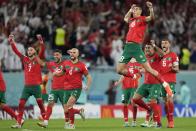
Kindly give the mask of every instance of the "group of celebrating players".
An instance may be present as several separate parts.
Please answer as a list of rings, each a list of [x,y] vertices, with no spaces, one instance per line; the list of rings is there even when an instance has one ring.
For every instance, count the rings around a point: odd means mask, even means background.
[[[150,14],[149,16],[141,16],[142,11],[141,7],[133,4],[123,19],[129,24],[129,30],[126,37],[126,42],[122,56],[117,66],[117,73],[121,75],[120,79],[114,84],[117,85],[122,82],[123,95],[122,93],[122,101],[124,104],[123,112],[125,124],[123,125],[126,127],[130,126],[128,120],[128,105],[131,101],[133,114],[133,119],[131,126],[136,126],[137,105],[147,110],[146,121],[140,125],[143,127],[148,127],[153,126],[159,128],[162,126],[161,121],[161,114],[158,103],[160,97],[163,97],[168,123],[167,128],[174,128],[174,124],[173,111],[174,113],[173,95],[175,92],[176,74],[179,70],[179,64],[177,55],[173,52],[170,51],[171,42],[167,39],[163,39],[161,43],[161,49],[156,45],[154,40],[152,40],[147,44],[146,44],[143,53],[142,47],[142,43],[144,39],[144,35],[147,28],[147,23],[154,19],[153,7],[151,2],[146,2],[147,7],[149,8]],[[11,126],[13,128],[21,128],[24,123],[23,115],[25,104],[29,97],[33,95],[35,97],[40,110],[43,121],[38,123],[39,126],[46,128],[48,125],[48,121],[52,113],[52,108],[59,98],[64,110],[65,120],[65,129],[75,129],[74,120],[74,115],[78,114],[85,120],[84,109],[75,109],[73,107],[80,95],[82,89],[82,75],[86,76],[87,80],[86,87],[83,87],[87,91],[91,84],[92,79],[84,63],[78,60],[79,55],[79,51],[77,48],[73,48],[68,51],[70,58],[69,60],[62,60],[62,52],[59,50],[54,50],[53,54],[54,58],[54,61],[46,62],[41,59],[39,55],[37,55],[35,48],[30,46],[27,50],[27,55],[21,54],[16,47],[13,35],[10,35],[8,40],[13,50],[18,57],[20,57],[24,67],[24,73],[25,83],[21,97],[19,101],[18,114],[17,114],[5,104],[5,92],[6,88],[1,71],[0,72],[0,107],[17,120],[16,124]],[[40,84],[42,83],[41,72],[41,67],[46,67],[52,74],[52,80],[51,91],[48,98],[49,102],[46,109],[44,107],[41,95],[41,91]],[[144,72],[144,84],[138,88],[138,81],[142,74]],[[44,44],[41,35],[36,35],[40,44]],[[153,119],[154,123],[150,126],[151,116]],[[147,98],[147,102],[145,103],[142,98]]]
[[[166,38],[162,39],[161,44],[161,49],[156,45],[154,40],[150,40],[150,42],[145,45],[143,53],[141,42],[143,42],[145,33],[147,29],[147,22],[152,21],[154,17],[153,7],[151,2],[146,2],[147,7],[149,8],[150,14],[149,16],[141,16],[142,10],[138,5],[133,4],[130,9],[124,17],[124,21],[129,24],[129,30],[126,37],[126,43],[124,47],[124,50],[119,63],[117,66],[117,71],[122,77],[116,82],[116,86],[117,85],[122,82],[122,88],[123,92],[122,97],[122,102],[124,103],[124,107],[123,111],[125,124],[123,125],[126,127],[130,126],[128,121],[128,105],[130,101],[132,104],[133,120],[131,126],[136,126],[137,105],[147,110],[146,121],[140,125],[143,127],[148,127],[152,126],[158,128],[162,127],[161,120],[161,114],[158,103],[159,103],[159,98],[163,97],[168,123],[167,126],[169,128],[174,128],[174,120],[173,116],[174,110],[173,96],[175,93],[176,73],[179,71],[179,62],[178,57],[175,53],[170,50],[171,42]],[[138,80],[144,72],[144,84],[138,88]],[[142,98],[147,98],[147,102],[145,103]],[[151,124],[149,124],[152,118],[154,122]]]
[[[52,113],[52,108],[59,98],[64,110],[65,120],[65,129],[75,129],[74,120],[74,115],[79,114],[85,120],[84,112],[84,108],[78,109],[73,108],[73,106],[77,101],[81,93],[82,89],[88,90],[91,84],[92,79],[85,64],[78,59],[79,55],[79,50],[75,48],[70,49],[68,52],[70,56],[70,60],[62,60],[62,52],[58,49],[53,52],[54,61],[44,62],[46,61],[41,60],[34,47],[29,46],[27,50],[27,55],[21,54],[16,47],[13,34],[8,37],[9,44],[10,42],[11,47],[17,56],[20,57],[24,67],[24,76],[25,82],[21,97],[20,97],[18,109],[18,115],[10,108],[5,104],[5,87],[6,89],[5,83],[3,79],[2,72],[0,72],[0,102],[1,108],[5,110],[9,114],[17,121],[16,124],[12,125],[11,128],[20,128],[23,126],[24,122],[23,118],[24,108],[27,101],[30,96],[34,96],[39,107],[43,121],[36,124],[42,127],[46,128],[48,125],[48,121]],[[45,108],[43,103],[40,85],[42,82],[42,77],[41,67],[46,67],[52,74],[52,80],[51,91],[48,98],[49,102],[46,109]],[[86,87],[82,87],[82,80],[83,74],[87,79]],[[40,44],[45,44],[40,34],[36,36]],[[40,51],[43,52],[42,48]],[[38,53],[41,54],[43,53]]]

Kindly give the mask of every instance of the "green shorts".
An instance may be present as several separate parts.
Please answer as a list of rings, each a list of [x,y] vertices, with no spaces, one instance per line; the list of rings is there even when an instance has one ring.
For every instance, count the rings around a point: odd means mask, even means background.
[[[121,63],[128,63],[133,56],[137,61],[139,63],[145,63],[147,60],[145,55],[142,49],[142,46],[140,44],[134,43],[129,43],[125,44],[124,48],[123,53],[119,61]]]
[[[169,83],[171,89],[174,95],[176,93],[175,88],[175,83]],[[165,90],[163,86],[161,90],[161,95],[162,97],[166,97],[167,95],[166,91]]]
[[[48,102],[48,94],[42,94],[42,99],[44,102]]]
[[[62,89],[60,90],[51,90],[50,94],[49,95],[48,100],[49,102],[54,101],[56,104],[58,102],[58,98],[59,100],[63,105],[64,99],[64,90]]]
[[[137,88],[130,88],[126,89],[123,89],[122,92],[123,92],[121,97],[122,101],[122,103],[127,104],[131,103],[131,99],[133,96]]]
[[[161,94],[161,90],[162,86],[159,84],[144,84],[140,86],[136,91],[136,93],[140,95],[149,99],[158,99],[159,98]]]
[[[76,98],[76,102],[80,96],[82,89],[74,89],[72,90],[64,90],[64,103],[65,105],[71,96],[72,96]]]
[[[5,92],[4,91],[0,91],[0,103],[6,103],[5,94]]]
[[[25,99],[26,100],[31,96],[33,95],[36,99],[38,98],[42,98],[41,88],[40,85],[36,85],[32,86],[25,86],[22,92],[22,94],[21,99]]]

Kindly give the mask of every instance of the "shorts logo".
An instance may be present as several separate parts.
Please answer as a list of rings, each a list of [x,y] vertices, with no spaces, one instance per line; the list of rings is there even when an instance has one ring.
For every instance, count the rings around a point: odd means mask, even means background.
[[[119,61],[119,62],[123,62],[124,58],[124,56],[121,56],[120,60]]]
[[[141,55],[138,57],[143,58],[143,56]]]

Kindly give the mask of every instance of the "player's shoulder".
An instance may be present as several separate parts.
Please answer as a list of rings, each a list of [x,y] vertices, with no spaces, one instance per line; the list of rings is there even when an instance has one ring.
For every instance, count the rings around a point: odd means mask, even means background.
[[[169,55],[174,57],[178,57],[176,53],[172,51],[172,53],[171,51]]]
[[[82,66],[86,66],[86,64],[84,62],[80,61],[78,61],[78,64]]]

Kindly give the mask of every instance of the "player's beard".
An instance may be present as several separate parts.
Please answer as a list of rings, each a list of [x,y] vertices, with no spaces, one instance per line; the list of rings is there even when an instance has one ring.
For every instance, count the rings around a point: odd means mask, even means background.
[[[55,62],[58,63],[62,62],[61,61],[61,59],[59,58],[55,58]]]
[[[33,58],[35,55],[35,53],[32,54],[27,56],[30,58]]]

